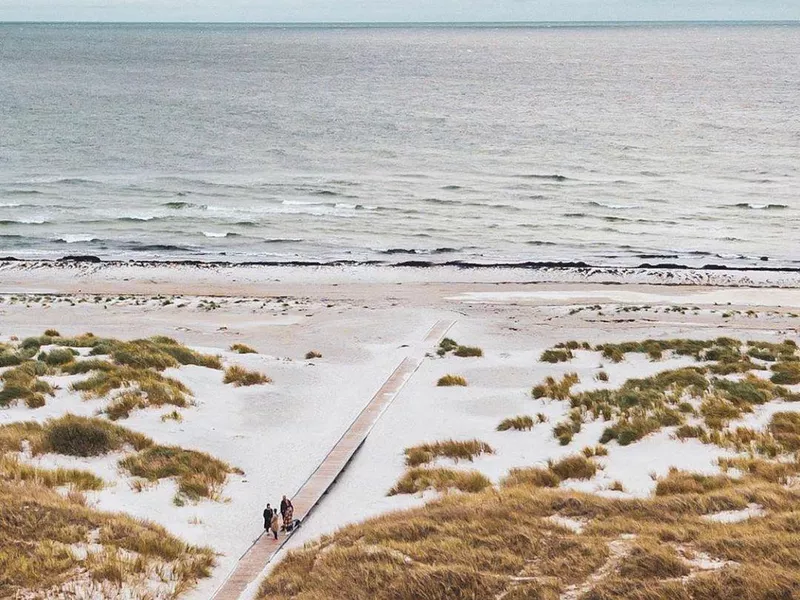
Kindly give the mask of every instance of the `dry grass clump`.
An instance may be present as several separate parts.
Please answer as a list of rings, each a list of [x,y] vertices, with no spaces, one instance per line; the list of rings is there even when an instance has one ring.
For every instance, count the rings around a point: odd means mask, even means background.
[[[618,575],[623,578],[634,580],[653,579],[659,580],[683,577],[692,572],[686,561],[680,557],[674,548],[668,545],[647,540],[643,542],[636,543],[622,562],[618,570]]]
[[[549,468],[529,467],[523,468],[514,468],[510,470],[508,475],[502,480],[501,485],[504,487],[508,487],[521,485],[537,487],[544,487],[555,488],[560,484],[561,478]]]
[[[82,457],[96,456],[120,450],[129,445],[136,450],[141,450],[152,445],[153,441],[141,434],[101,419],[84,417],[67,414],[59,418],[49,420],[42,424],[35,422],[23,422],[7,424],[0,427],[0,451],[18,452],[22,450],[23,441],[28,441],[32,455],[51,453]]]
[[[779,362],[772,365],[771,369],[773,373],[771,377],[771,381],[776,384],[787,385],[794,385],[800,383],[800,362],[795,361],[791,362]]]
[[[257,350],[245,344],[241,343],[236,343],[230,346],[230,351],[236,352],[240,354],[256,354]]]
[[[54,366],[63,365],[72,362],[78,354],[75,350],[68,348],[55,348],[49,352],[42,352],[37,356],[37,360],[41,361],[48,365]]]
[[[272,380],[267,376],[259,372],[254,371],[250,371],[240,366],[235,365],[225,369],[223,383],[231,383],[236,387],[257,385],[271,383]]]
[[[45,330],[44,335],[50,337],[60,337],[61,334],[56,330],[54,329],[49,329]]]
[[[319,352],[315,350],[310,350],[312,351],[307,352],[304,359],[308,360],[320,358],[322,358],[322,354]]]
[[[467,381],[463,376],[457,375],[448,375],[442,376],[437,382],[437,387],[463,386],[467,386]]]
[[[431,462],[437,458],[444,457],[455,461],[464,460],[473,461],[475,457],[485,453],[490,454],[495,453],[490,445],[476,439],[471,440],[449,440],[410,447],[405,449],[406,466],[414,467]]]
[[[28,482],[49,488],[67,487],[79,491],[96,491],[104,488],[104,483],[101,478],[88,471],[61,468],[53,469],[44,469],[32,466],[21,462],[16,458],[5,455],[0,455],[0,480],[13,483]]]
[[[531,393],[534,399],[538,399],[544,397],[548,397],[557,400],[565,400],[569,398],[571,387],[575,385],[581,381],[576,373],[566,373],[560,381],[550,376],[546,377],[543,383],[533,387]]]
[[[111,401],[105,411],[112,420],[128,417],[132,410],[152,406],[160,407],[166,404],[184,408],[189,402],[190,390],[178,380],[163,375],[153,370],[123,366],[119,367],[99,360],[92,370],[93,374],[87,379],[73,383],[71,389],[82,392],[87,398],[102,398],[114,391],[121,391]],[[78,361],[76,365],[90,361]]]
[[[581,418],[600,418],[609,422],[600,439],[601,444],[615,440],[621,445],[630,444],[664,427],[677,427],[676,435],[680,438],[696,437],[704,442],[739,448],[747,444],[745,432],[724,431],[729,422],[752,410],[754,406],[781,398],[789,400],[794,397],[788,389],[749,373],[737,379],[710,376],[722,363],[713,363],[706,366],[667,370],[646,378],[628,379],[617,389],[598,389],[577,393],[561,388],[554,389],[552,378],[533,389],[534,398],[548,395],[568,398],[573,410],[580,410]],[[704,359],[713,351],[738,351],[737,340],[720,339],[690,345],[691,340],[682,340],[680,344],[668,341],[675,351],[690,354],[694,353]],[[570,442],[573,433],[579,430],[579,422],[575,419],[555,425],[554,434],[564,445]],[[699,412],[711,433],[686,424],[686,417]],[[769,440],[762,438],[751,442],[766,452],[771,452]],[[614,345],[609,348],[614,351],[630,351],[628,345]]]
[[[534,425],[534,421],[533,418],[527,415],[522,415],[514,417],[508,418],[501,421],[497,427],[497,431],[505,431],[513,429],[519,431],[528,431],[532,429]]]
[[[483,352],[481,348],[473,346],[463,346],[459,345],[454,351],[453,354],[458,357],[483,357]]]
[[[215,560],[212,550],[187,545],[171,535],[162,527],[125,516],[100,512],[83,505],[78,492],[65,497],[49,488],[51,481],[24,476],[0,479],[0,561],[3,567],[0,582],[0,598],[49,598],[62,596],[61,588],[84,580],[84,572],[90,572],[95,581],[103,583],[109,598],[146,589],[149,581],[163,581],[157,592],[158,597],[167,597],[173,589],[178,594],[193,587],[199,578],[208,577]],[[87,554],[76,552],[73,548],[87,547],[91,542],[92,550]]]
[[[575,357],[571,350],[567,349],[549,349],[544,351],[540,357],[540,362],[554,363],[566,362]]]
[[[147,339],[142,339],[127,341],[110,340],[104,345],[95,347],[92,353],[110,354],[113,360],[118,364],[140,369],[154,369],[158,371],[183,365],[196,365],[214,369],[222,369],[222,365],[218,356],[201,354],[185,346],[170,338],[160,336]]]
[[[161,479],[175,477],[178,482],[178,494],[176,498],[179,503],[184,498],[191,500],[198,500],[204,498],[216,499],[229,473],[243,474],[242,471],[204,453],[172,446],[150,446],[141,452],[130,456],[120,461],[120,466],[134,476],[143,478],[149,481],[156,481]]]
[[[519,480],[509,485],[472,494],[450,494],[419,508],[386,514],[342,529],[289,554],[261,585],[258,598],[280,600],[372,598],[379,600],[429,600],[510,598],[520,600],[574,597],[583,600],[718,600],[725,597],[761,600],[796,597],[800,582],[796,550],[800,545],[797,510],[798,492],[752,477],[715,490],[644,498],[610,498],[547,487],[554,481],[540,470],[529,483]],[[733,523],[717,524],[701,517],[720,511],[742,509],[755,502],[766,508],[767,516]],[[552,517],[577,520],[585,524],[581,532],[571,530]],[[464,569],[473,572],[472,578],[461,578]],[[714,561],[725,567],[713,568]]]
[[[598,468],[596,464],[585,456],[581,454],[568,456],[556,462],[551,462],[548,464],[549,468],[560,480],[573,479],[591,479],[596,473]]]
[[[795,452],[800,451],[800,413],[792,412],[778,412],[773,415],[768,425],[768,430],[779,444],[789,452]]]
[[[453,489],[465,492],[473,493],[478,492],[490,486],[491,482],[486,476],[477,471],[463,471],[444,468],[435,468],[415,467],[408,470],[388,492],[389,496],[401,494],[412,494],[430,489],[442,492]]]
[[[27,361],[2,373],[0,377],[4,387],[0,391],[0,407],[5,407],[17,401],[22,401],[30,408],[36,408],[46,405],[45,395],[53,395],[52,386],[38,377],[49,374],[51,368],[39,361]]]
[[[685,494],[703,494],[709,492],[718,490],[732,486],[734,482],[731,478],[725,475],[706,475],[682,471],[675,468],[670,468],[668,475],[664,478],[660,478],[657,482],[655,493],[656,496],[667,496]]]
[[[442,357],[448,353],[452,353],[456,356],[461,357],[479,357],[483,356],[483,352],[481,348],[472,346],[466,346],[458,344],[456,341],[449,338],[444,338],[440,343],[436,354]]]

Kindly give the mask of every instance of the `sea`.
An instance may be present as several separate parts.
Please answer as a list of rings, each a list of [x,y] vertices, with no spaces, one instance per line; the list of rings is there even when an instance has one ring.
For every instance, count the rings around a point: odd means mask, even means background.
[[[586,264],[596,266],[668,265],[800,269],[800,25],[796,23],[636,23],[437,25],[50,24],[0,23],[0,256],[35,260],[87,255],[107,260],[416,264]]]

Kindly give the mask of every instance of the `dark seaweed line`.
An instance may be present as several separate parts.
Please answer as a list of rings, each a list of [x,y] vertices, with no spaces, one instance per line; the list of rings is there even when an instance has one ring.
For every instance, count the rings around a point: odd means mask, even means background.
[[[425,268],[452,267],[466,269],[516,269],[525,270],[564,269],[586,271],[590,270],[609,271],[663,270],[758,272],[800,273],[800,267],[733,266],[714,264],[695,266],[677,263],[644,263],[634,266],[608,265],[591,264],[581,261],[535,261],[480,263],[460,260],[439,262],[420,260],[393,262],[374,260],[340,260],[324,261],[302,260],[280,261],[209,261],[189,259],[183,260],[106,260],[90,255],[69,255],[56,259],[19,259],[12,256],[0,257],[0,266],[11,264],[33,265],[60,265],[72,263],[82,263],[101,264],[109,266],[194,266],[207,268],[244,266],[281,267],[314,267],[369,266],[412,268]]]

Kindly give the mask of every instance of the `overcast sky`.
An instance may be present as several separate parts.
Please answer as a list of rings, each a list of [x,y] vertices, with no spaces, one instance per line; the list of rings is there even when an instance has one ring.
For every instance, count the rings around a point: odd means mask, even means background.
[[[227,21],[250,22],[317,22],[532,21],[638,20],[800,20],[800,0],[0,0],[0,21],[33,20],[58,21]]]

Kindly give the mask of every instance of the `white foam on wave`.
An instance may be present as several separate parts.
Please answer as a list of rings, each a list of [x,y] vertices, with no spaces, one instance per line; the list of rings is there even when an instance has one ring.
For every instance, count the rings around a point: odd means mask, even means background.
[[[228,236],[228,232],[210,232],[204,231],[202,232],[205,237],[212,238],[224,238]]]
[[[12,208],[19,207],[22,205],[19,203],[0,203],[0,207],[5,208]]]
[[[69,244],[74,243],[87,242],[96,241],[98,238],[90,234],[67,234],[62,236],[58,239]]]

